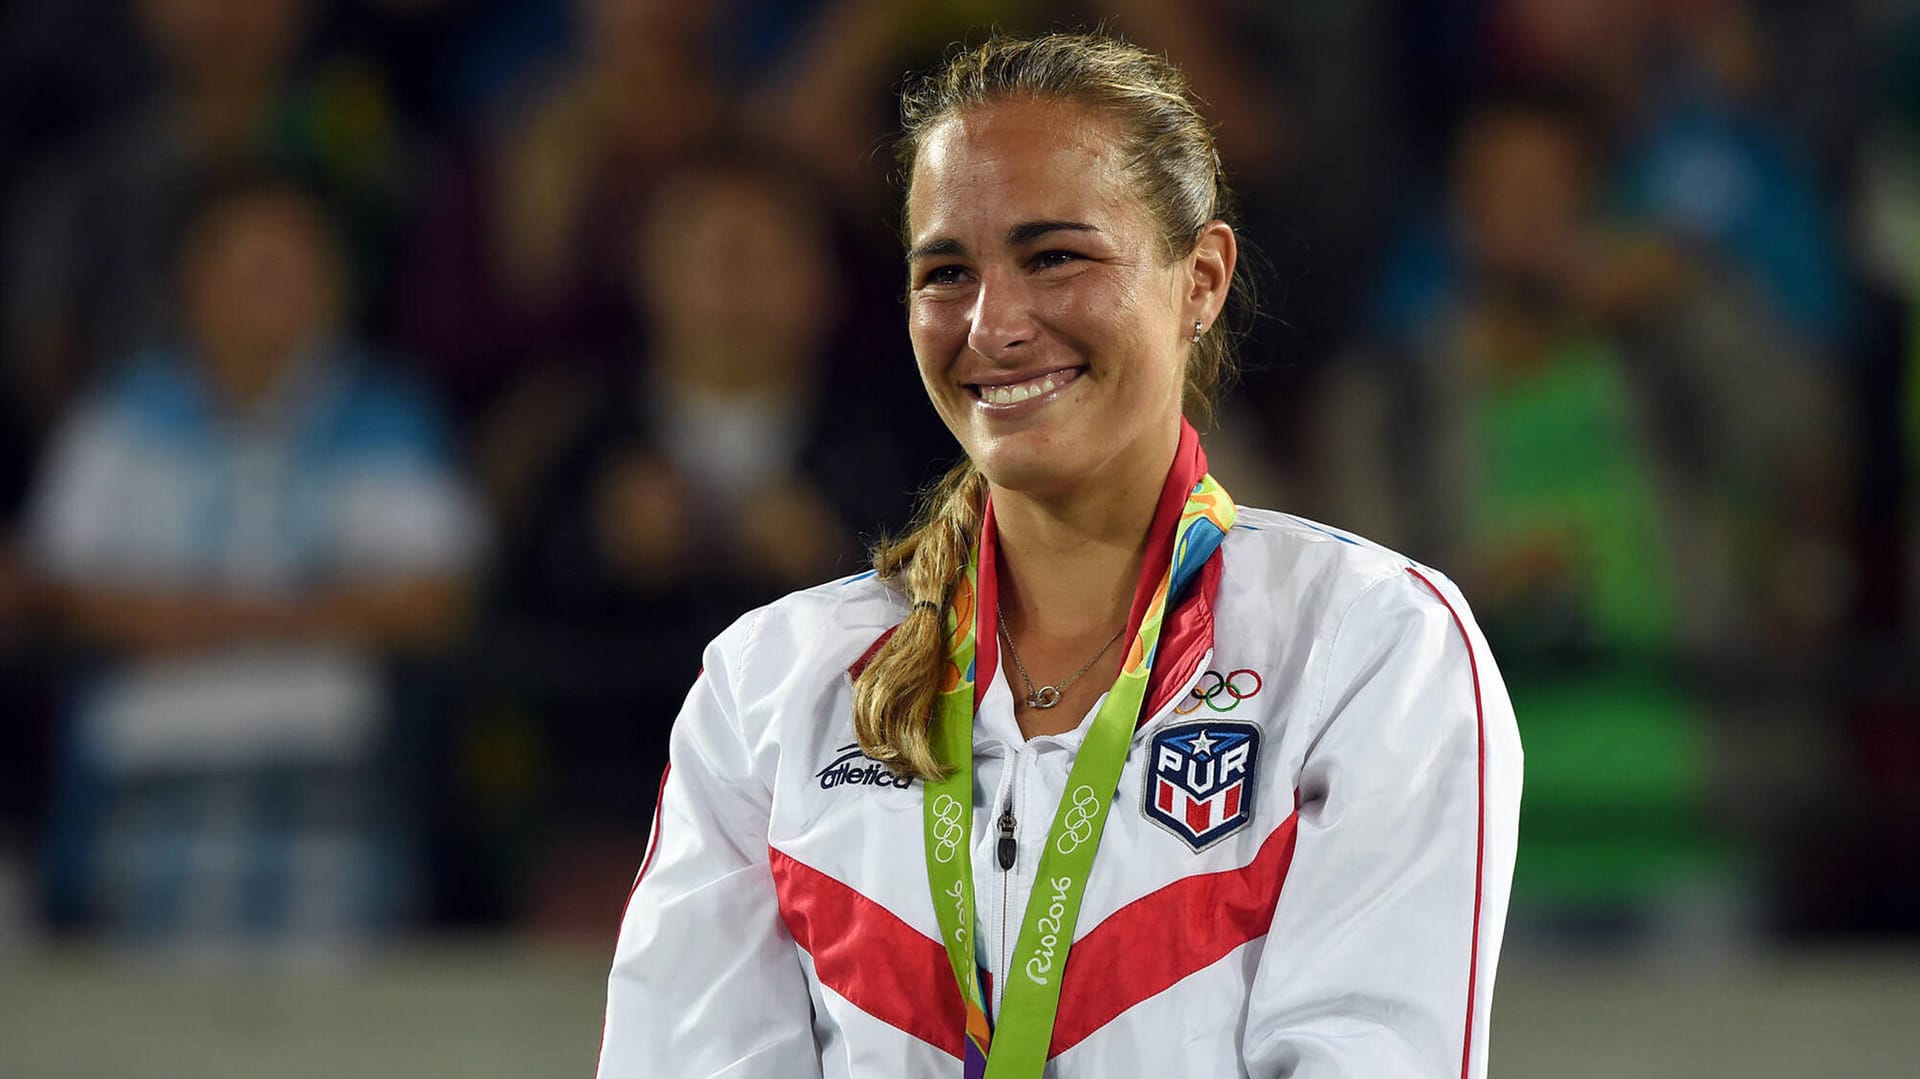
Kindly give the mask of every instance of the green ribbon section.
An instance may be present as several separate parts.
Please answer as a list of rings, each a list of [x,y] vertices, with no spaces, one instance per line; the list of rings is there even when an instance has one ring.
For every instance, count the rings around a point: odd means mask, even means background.
[[[1146,694],[1150,674],[1168,604],[1224,539],[1236,515],[1230,495],[1208,474],[1191,490],[1178,523],[1172,558],[1153,595],[1118,676],[1099,709],[1075,759],[1038,863],[1037,876],[1004,979],[1001,1015],[996,1029],[989,1027],[976,956],[976,911],[970,853],[973,813],[972,741],[975,678],[991,676],[975,670],[979,555],[977,549],[947,606],[948,658],[932,720],[932,745],[950,772],[946,780],[925,784],[923,810],[927,872],[943,940],[966,1007],[967,1076],[984,1060],[987,1079],[1036,1079],[1042,1074],[1059,1005],[1061,983],[1084,892]]]

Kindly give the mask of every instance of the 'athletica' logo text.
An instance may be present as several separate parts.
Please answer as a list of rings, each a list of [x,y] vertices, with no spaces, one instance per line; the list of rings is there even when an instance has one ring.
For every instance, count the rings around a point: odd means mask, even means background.
[[[830,790],[842,786],[886,786],[898,789],[906,789],[912,784],[912,777],[898,775],[885,765],[866,756],[858,744],[854,743],[835,750],[840,755],[817,774],[821,789]],[[865,760],[864,766],[857,762]]]

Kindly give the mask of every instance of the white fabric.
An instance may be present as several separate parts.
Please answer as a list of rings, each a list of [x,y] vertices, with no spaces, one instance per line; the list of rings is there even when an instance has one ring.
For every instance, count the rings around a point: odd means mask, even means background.
[[[357,650],[347,648],[260,646],[150,660],[105,678],[84,718],[83,740],[110,774],[246,768],[288,761],[356,763],[370,759],[385,719],[378,665]]]
[[[1510,703],[1465,602],[1445,577],[1385,550],[1279,513],[1246,509],[1225,544],[1213,648],[1200,671],[1257,671],[1262,687],[1226,713],[1173,714],[1194,701],[1184,691],[1136,733],[1074,935],[1079,942],[1121,908],[1193,875],[1241,869],[1298,808],[1297,845],[1267,931],[1126,1010],[1050,1061],[1047,1077],[1228,1076],[1367,1079],[1484,1075],[1489,1011],[1514,857],[1522,757]],[[862,1011],[820,979],[787,930],[769,868],[771,849],[851,887],[933,941],[938,935],[923,862],[920,784],[822,785],[819,774],[852,741],[850,666],[907,608],[899,594],[868,576],[799,592],[743,618],[715,641],[672,736],[672,763],[647,864],[629,904],[612,965],[600,1077],[960,1076],[958,1058]],[[1083,731],[1022,740],[1005,680],[995,670],[976,725],[973,851],[980,949],[999,989],[1042,844]],[[1149,744],[1158,730],[1215,716],[1260,727],[1252,822],[1201,852],[1144,815]],[[996,863],[996,816],[1012,796],[1020,855],[1010,873]]]

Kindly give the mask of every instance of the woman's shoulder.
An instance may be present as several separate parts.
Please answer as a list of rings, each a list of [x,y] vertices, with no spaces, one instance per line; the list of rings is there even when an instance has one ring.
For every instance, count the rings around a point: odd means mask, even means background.
[[[1420,565],[1408,556],[1355,533],[1294,514],[1257,507],[1239,506],[1227,550],[1244,558],[1276,563],[1296,572],[1309,572],[1353,580],[1362,586]]]
[[[1346,530],[1282,511],[1241,506],[1226,545],[1222,605],[1250,606],[1248,614],[1271,621],[1273,612],[1284,612],[1292,626],[1321,625],[1332,632],[1363,595],[1422,605],[1443,594],[1451,605],[1459,592],[1445,574],[1402,553]]]
[[[1299,686],[1312,686],[1310,714],[1324,718],[1323,709],[1363,683],[1428,687],[1444,684],[1475,687],[1464,698],[1470,706],[1486,691],[1489,723],[1498,717],[1499,675],[1461,589],[1441,571],[1361,536],[1287,513],[1243,508],[1227,544],[1215,618],[1217,647],[1228,653],[1221,661],[1263,672],[1292,671]],[[1453,720],[1478,720],[1481,713],[1476,705]],[[1318,720],[1302,729],[1317,738]]]
[[[728,663],[731,675],[747,691],[781,686],[796,688],[795,679],[806,686],[844,676],[894,627],[902,621],[911,606],[903,594],[889,582],[867,570],[789,593],[741,616],[713,645]]]

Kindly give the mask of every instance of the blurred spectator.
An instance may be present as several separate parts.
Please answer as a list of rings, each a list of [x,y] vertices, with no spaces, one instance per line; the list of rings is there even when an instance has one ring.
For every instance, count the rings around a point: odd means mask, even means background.
[[[1880,582],[1904,581],[1904,586],[1871,589],[1862,604],[1860,633],[1849,651],[1844,753],[1836,796],[1802,831],[1801,850],[1781,874],[1791,897],[1794,930],[1821,932],[1843,930],[1875,935],[1920,930],[1920,750],[1920,635],[1920,420],[1920,7],[1909,4],[1877,9],[1881,97],[1868,134],[1855,147],[1860,181],[1851,224],[1870,303],[1862,348],[1862,443],[1869,449],[1862,561]]]
[[[332,945],[395,924],[409,895],[409,853],[381,756],[392,716],[379,662],[384,655],[439,646],[458,628],[481,533],[430,406],[340,331],[341,254],[320,202],[295,182],[249,172],[213,184],[193,204],[175,247],[175,283],[183,330],[178,344],[145,352],[84,399],[65,420],[37,485],[28,542],[67,632],[99,657],[74,685],[51,861],[56,905],[67,917],[96,918],[139,939]]]
[[[1591,114],[1600,152],[1597,195],[1618,212],[1655,228],[1693,263],[1735,278],[1735,286],[1752,290],[1809,362],[1845,358],[1851,315],[1849,297],[1824,194],[1801,150],[1749,103],[1764,75],[1765,55],[1744,4],[1665,5],[1656,0],[1499,0],[1490,29],[1493,73],[1505,81],[1560,86]],[[1445,241],[1430,224],[1404,237],[1392,260],[1374,317],[1374,333],[1398,344],[1417,338],[1434,311],[1448,305],[1447,292],[1461,267],[1449,260]]]
[[[624,292],[631,234],[657,180],[686,150],[710,137],[728,107],[713,56],[714,7],[666,0],[573,0],[580,25],[579,55],[526,107],[451,162],[430,204],[406,292],[406,342],[427,361],[464,410],[478,410],[530,365],[594,362],[611,354],[634,332]]]
[[[1881,26],[1899,19],[1902,6],[1913,11],[1912,1],[1808,5],[1797,0],[1716,0],[1716,4],[1698,5],[1697,35],[1727,43],[1713,49],[1739,65],[1745,36],[1757,42],[1742,108],[1778,127],[1808,160],[1826,197],[1829,222],[1835,224],[1857,185],[1858,150],[1886,88],[1870,74],[1879,69],[1886,53]],[[1733,7],[1733,13],[1714,12],[1715,7]]]
[[[1516,906],[1641,927],[1660,923],[1704,895],[1726,902],[1738,878],[1724,841],[1726,766],[1712,732],[1712,704],[1686,675],[1688,659],[1749,654],[1794,658],[1832,634],[1850,583],[1833,563],[1846,502],[1839,464],[1824,450],[1838,438],[1833,396],[1746,293],[1697,268],[1634,222],[1602,219],[1596,185],[1605,162],[1581,112],[1556,95],[1514,95],[1471,112],[1455,152],[1450,238],[1462,272],[1405,358],[1351,365],[1330,386],[1322,422],[1327,514],[1449,570],[1472,596],[1508,678],[1528,750],[1528,818],[1516,883]]]
[[[98,363],[159,342],[167,324],[168,230],[193,190],[210,176],[253,159],[272,159],[310,172],[347,211],[354,270],[366,275],[382,262],[378,252],[399,179],[399,150],[377,73],[346,60],[300,68],[296,63],[308,14],[306,0],[140,0],[134,6],[147,44],[160,62],[161,78],[155,92],[34,173],[18,188],[7,227],[4,321],[9,383],[16,388],[26,421],[39,431],[92,376]],[[356,279],[363,295],[380,295],[376,281]]]
[[[1662,228],[1672,239],[1718,257],[1728,270],[1747,276],[1808,347],[1833,353],[1843,347],[1850,311],[1823,195],[1810,162],[1749,105],[1762,87],[1767,61],[1763,38],[1747,4],[1722,0],[1684,4],[1644,0],[1501,0],[1500,33],[1518,75],[1575,85],[1600,107],[1617,154],[1608,192],[1627,212]]]
[[[746,609],[859,567],[857,531],[902,520],[906,495],[929,468],[929,458],[901,451],[922,442],[888,425],[886,402],[859,365],[840,356],[839,263],[826,207],[800,167],[765,151],[735,147],[696,154],[661,183],[645,219],[626,235],[631,299],[654,329],[645,352],[620,355],[611,381],[563,369],[552,392],[522,397],[514,413],[491,426],[496,479],[512,534],[505,601],[511,623],[533,629],[529,646],[554,662],[532,680],[534,712],[545,717],[566,787],[553,793],[560,818],[616,834],[596,867],[617,901],[630,877],[666,753],[666,736],[707,640]],[[580,866],[541,872],[541,888],[577,903],[606,891],[579,886]],[[563,429],[552,449],[506,467],[499,462],[531,451],[497,444],[556,423]],[[604,902],[583,916],[605,919]]]
[[[1886,95],[1871,131],[1859,148],[1862,184],[1852,223],[1864,270],[1876,288],[1904,302],[1910,325],[1905,328],[1905,400],[1899,404],[1907,451],[1914,469],[1920,472],[1920,7],[1887,29]],[[1916,545],[1909,567],[1914,573],[1910,603],[1920,610],[1920,516],[1909,533]],[[1908,499],[1908,509],[1920,515],[1920,496]]]
[[[1865,268],[1878,285],[1895,294],[1920,296],[1920,10],[1887,30],[1886,94],[1870,135],[1859,148],[1863,187],[1854,224]]]

